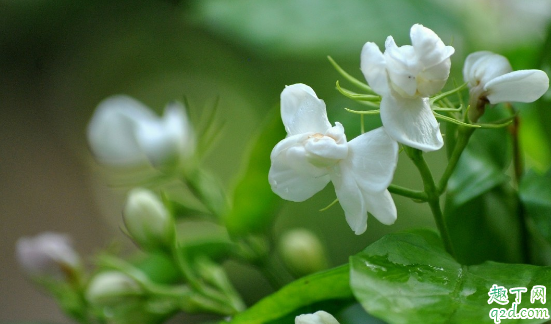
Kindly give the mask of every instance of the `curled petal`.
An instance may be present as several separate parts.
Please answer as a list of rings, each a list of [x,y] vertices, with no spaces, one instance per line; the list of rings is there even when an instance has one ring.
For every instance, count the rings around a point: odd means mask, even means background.
[[[327,117],[325,103],[320,99],[316,95],[312,88],[303,84],[295,84],[286,87],[281,94],[281,112],[282,120],[286,130],[289,135],[294,135],[312,132],[324,134],[331,126]]]
[[[439,64],[438,64],[420,73],[417,77],[417,90],[419,94],[423,97],[428,97],[433,95],[439,92],[443,88],[446,83],[449,76],[450,69],[451,63],[450,59],[446,59]]]
[[[279,142],[272,152],[271,157],[272,162],[268,177],[272,190],[283,199],[298,202],[306,200],[324,188],[330,180],[327,168],[319,168],[309,163],[302,143],[308,138],[308,134],[301,134],[289,137]]]
[[[394,90],[398,91],[402,95],[408,97],[412,97],[416,95],[417,89],[417,84],[416,77],[421,72],[423,67],[419,63],[412,46],[408,45],[397,47],[392,37],[388,36],[386,43],[386,49],[384,54],[387,65],[387,71],[391,82],[394,86]]]
[[[463,70],[463,74],[465,82],[468,82],[470,87],[474,87],[480,84],[486,85],[491,80],[497,77],[512,71],[512,68],[508,60],[503,56],[487,51],[480,51],[471,54],[466,58]]]
[[[517,102],[532,102],[540,98],[549,88],[549,79],[546,73],[540,70],[519,70],[502,75],[491,80],[487,83],[484,88],[487,92],[487,99],[493,104],[512,101]]]
[[[305,144],[305,150],[311,154],[310,160],[313,165],[334,165],[336,161],[347,157],[348,153],[348,147],[342,124],[337,122],[335,127],[333,127],[322,136],[319,134],[311,135]],[[315,161],[317,160],[327,160],[325,161]]]
[[[405,98],[395,95],[389,95],[382,98],[380,108],[381,119],[384,127],[389,136],[395,140],[408,146],[419,149],[426,152],[438,150],[443,146],[443,139],[437,122],[429,105],[428,98]]]
[[[419,24],[412,25],[410,32],[410,38],[417,57],[425,69],[427,69],[439,64],[450,57],[455,51],[452,46],[446,46],[435,32]]]
[[[398,144],[388,136],[382,127],[360,135],[350,141],[348,147],[349,153],[348,158],[341,162],[341,167],[349,168],[354,174],[359,185],[363,190],[376,191],[383,191],[390,185],[397,165],[398,157]]]
[[[363,46],[361,54],[361,70],[371,88],[377,93],[383,95],[389,91],[388,80],[386,69],[386,62],[383,54],[375,43],[369,42]]]
[[[117,165],[127,165],[145,163],[146,160],[135,137],[135,131],[137,126],[144,121],[150,121],[157,118],[146,106],[131,97],[125,96],[113,96],[102,101],[98,106],[88,126],[87,132],[89,145],[96,158],[102,162]]]

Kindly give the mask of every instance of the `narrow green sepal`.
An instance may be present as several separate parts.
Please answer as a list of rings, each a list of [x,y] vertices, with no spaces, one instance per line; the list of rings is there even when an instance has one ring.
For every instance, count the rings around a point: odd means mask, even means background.
[[[430,99],[430,103],[432,104],[437,101],[441,100],[451,95],[460,91],[467,86],[467,83],[465,83],[449,91],[441,93],[435,96]]]
[[[336,199],[327,206],[319,210],[321,212],[325,211],[332,207],[333,206],[339,201],[338,198]]]
[[[340,74],[346,79],[353,84],[359,88],[360,88],[370,93],[375,93],[368,85],[360,81],[349,74],[345,71],[329,56],[328,55],[328,59],[333,66],[337,71]]]
[[[354,110],[347,108],[343,108],[347,111],[355,114],[366,115],[372,115],[379,114],[380,112],[379,110],[375,110],[359,111]]]
[[[345,96],[351,99],[359,101],[379,102],[381,99],[381,97],[377,95],[365,94],[359,94],[341,87],[338,80],[337,82],[336,80],[336,87],[339,92]]]
[[[449,122],[459,125],[472,128],[480,128],[481,126],[482,125],[474,124],[470,124],[463,122],[460,121],[454,118],[442,115],[435,112],[433,112],[434,116],[438,119],[440,119]]]

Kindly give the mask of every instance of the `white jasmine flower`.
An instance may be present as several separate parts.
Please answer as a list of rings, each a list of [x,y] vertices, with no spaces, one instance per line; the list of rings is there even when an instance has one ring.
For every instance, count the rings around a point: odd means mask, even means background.
[[[180,161],[193,155],[195,147],[194,133],[187,117],[184,106],[176,101],[166,106],[163,117],[158,117],[143,104],[128,96],[118,95],[106,99],[99,104],[88,126],[88,139],[92,152],[99,161],[108,164],[123,166],[137,165],[149,162],[155,166],[159,166],[172,160]]]
[[[318,312],[311,314],[306,314],[300,315],[295,318],[295,324],[339,324],[339,322],[330,314],[324,311],[318,311]]]
[[[276,145],[271,154],[272,163],[269,173],[269,181],[274,192],[284,199],[297,202],[306,200],[322,189],[332,180],[335,187],[336,194],[344,210],[348,224],[357,235],[366,231],[368,211],[384,224],[392,224],[396,219],[396,209],[392,198],[387,189],[392,179],[397,163],[398,145],[380,128],[361,135],[347,143],[343,126],[338,122],[332,127],[327,119],[325,103],[317,97],[315,93],[308,85],[296,84],[285,88],[281,95],[281,116],[288,136]]]
[[[71,241],[67,235],[60,234],[49,232],[45,232],[31,238],[27,237],[23,237],[18,240],[16,244],[16,253],[17,259],[22,268],[30,275],[36,277],[48,277],[56,279],[63,279],[72,271],[80,266],[80,258],[74,250],[72,246]]]
[[[440,38],[431,30],[419,24],[414,24],[411,29],[410,34],[412,45],[397,46],[392,36],[387,37],[384,55],[375,43],[369,42],[364,45],[361,54],[361,69],[368,83],[375,92],[382,96],[380,107],[381,119],[387,133],[395,140],[408,146],[425,151],[432,151],[440,149],[443,145],[443,139],[439,129],[439,125],[430,107],[428,97],[435,94],[441,90],[445,84],[449,75],[451,63],[450,56],[455,52],[453,47],[444,45]]]
[[[540,70],[525,70],[513,71],[509,61],[504,56],[487,51],[481,51],[470,54],[466,59],[463,71],[464,79],[468,84],[471,89],[471,98],[470,102],[471,108],[480,110],[479,115],[483,112],[484,107],[487,102],[494,104],[505,102],[532,102],[538,99],[548,90],[549,84],[549,79],[546,73]]]

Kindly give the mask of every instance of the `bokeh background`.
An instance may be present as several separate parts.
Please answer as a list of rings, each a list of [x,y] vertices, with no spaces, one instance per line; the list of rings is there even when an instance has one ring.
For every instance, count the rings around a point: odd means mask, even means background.
[[[119,229],[120,215],[126,189],[113,185],[112,175],[94,161],[87,147],[85,132],[87,123],[96,105],[107,96],[123,93],[133,96],[159,112],[170,100],[188,98],[191,118],[196,121],[220,97],[219,119],[224,122],[223,134],[204,162],[231,188],[240,170],[249,140],[270,110],[277,106],[283,86],[299,82],[310,85],[327,104],[330,121],[340,121],[346,126],[348,139],[359,134],[359,119],[342,109],[357,107],[355,103],[339,95],[334,87],[340,77],[327,60],[328,54],[360,80],[359,53],[365,41],[373,41],[382,46],[387,35],[393,35],[399,45],[409,44],[409,28],[416,22],[433,29],[447,44],[451,44],[457,49],[452,58],[452,78],[462,84],[461,67],[466,55],[477,50],[490,50],[506,55],[515,69],[538,68],[551,72],[549,29],[551,0],[456,0],[334,0],[233,1],[213,0],[192,1],[162,0],[75,1],[71,0],[0,0],[0,322],[39,320],[58,323],[71,323],[60,312],[54,302],[31,285],[20,271],[14,258],[14,246],[17,238],[45,231],[67,232],[73,237],[77,249],[91,261],[93,254],[114,241],[125,241]],[[386,233],[413,227],[435,227],[426,206],[395,196],[399,216],[395,225],[387,227],[370,218],[366,234],[356,237],[350,230],[338,205],[323,213],[317,211],[335,199],[333,188],[329,187],[305,203],[287,203],[274,224],[276,236],[288,227],[309,227],[326,245],[332,265],[343,264],[349,256]],[[550,166],[551,116],[550,97],[546,96],[534,109],[523,111],[522,143],[528,166],[544,171]],[[234,264],[227,264],[237,285],[250,304],[271,290],[255,270]],[[420,189],[420,180],[408,159],[400,159],[394,183]],[[428,161],[438,175],[445,166],[445,155],[443,151],[427,154]],[[378,126],[378,117],[366,119],[369,129]]]

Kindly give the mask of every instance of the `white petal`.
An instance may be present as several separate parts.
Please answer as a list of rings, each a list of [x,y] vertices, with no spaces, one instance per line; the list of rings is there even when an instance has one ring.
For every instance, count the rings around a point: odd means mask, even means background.
[[[186,157],[192,155],[195,149],[195,134],[191,123],[187,115],[185,107],[180,102],[173,102],[168,104],[163,115],[163,121],[166,132],[170,133],[173,138],[178,139],[178,151]]]
[[[451,63],[450,59],[445,59],[441,63],[421,72],[417,77],[417,90],[419,94],[423,97],[428,97],[433,95],[439,92],[443,88],[446,83],[449,76],[450,69]]]
[[[317,97],[313,89],[306,85],[302,84],[295,84],[286,87],[281,94],[281,117],[286,130],[289,135],[294,135],[312,132],[323,134],[331,127],[327,117],[325,103]]]
[[[390,185],[397,165],[398,157],[398,144],[388,136],[382,127],[360,135],[348,143],[348,148],[349,152],[347,159],[341,162],[341,166],[345,166],[351,169],[358,183],[363,190],[378,191],[383,191]]]
[[[186,114],[184,106],[176,101],[167,105],[162,119],[157,118],[153,120],[145,121],[139,124],[136,130],[136,138],[141,149],[153,165],[157,166],[171,159],[188,158],[193,154],[195,147],[195,142],[193,130]]]
[[[428,98],[414,98],[410,99],[401,97],[396,95],[389,95],[382,98],[380,109],[381,119],[386,131],[390,137],[399,142],[408,146],[419,149],[426,152],[440,149],[443,145],[443,139],[437,122],[429,105]]]
[[[367,211],[383,224],[388,225],[392,225],[396,221],[397,217],[397,211],[393,200],[388,190],[384,190],[383,192],[372,192],[364,191],[364,198],[366,203]]]
[[[419,24],[414,24],[410,30],[410,34],[412,45],[419,60],[423,65],[425,69],[427,69],[439,64],[450,57],[454,52],[454,48],[451,46],[446,46],[434,31]]]
[[[416,96],[417,88],[416,76],[422,71],[423,67],[419,62],[415,54],[412,46],[408,45],[397,47],[392,37],[388,36],[386,43],[386,49],[384,54],[387,65],[387,70],[391,84],[393,84],[395,90],[404,96],[411,97]]]
[[[331,176],[339,202],[344,211],[347,222],[356,235],[364,233],[367,228],[367,212],[372,213],[381,223],[389,225],[395,222],[397,214],[396,208],[388,190],[378,191],[372,191],[364,189],[364,183],[365,179],[361,179],[348,164],[343,160],[335,169]]]
[[[295,324],[339,324],[339,322],[330,314],[324,311],[319,311],[313,314],[306,314],[300,315],[295,318]]]
[[[346,220],[349,225],[356,235],[364,233],[367,227],[367,208],[360,188],[351,169],[348,165],[341,165],[342,161],[331,174],[331,180],[334,185],[336,194],[340,204],[344,211]]]
[[[508,60],[503,56],[487,51],[481,51],[470,54],[466,59],[463,70],[463,74],[465,82],[468,82],[471,88],[480,84],[484,85],[491,80],[497,77],[512,71],[512,68]]]
[[[487,97],[491,104],[502,102],[532,102],[540,98],[549,88],[549,79],[546,73],[540,70],[520,70],[505,74],[491,80],[486,84],[485,89],[488,92]]]
[[[308,134],[300,134],[294,136],[288,137],[277,144],[271,154],[271,160],[272,162],[268,177],[272,190],[283,199],[298,202],[306,200],[324,188],[329,182],[328,170],[317,168],[307,161],[302,143],[308,138]]]
[[[91,150],[97,159],[105,163],[119,165],[128,165],[145,163],[146,159],[138,145],[134,133],[137,125],[144,121],[155,120],[157,117],[145,106],[141,103],[130,97],[121,95],[111,97],[104,100],[99,104],[88,126],[87,133]]]
[[[383,95],[389,91],[388,78],[386,68],[386,62],[383,54],[375,43],[369,42],[363,46],[361,53],[361,70],[371,88],[378,94]]]

